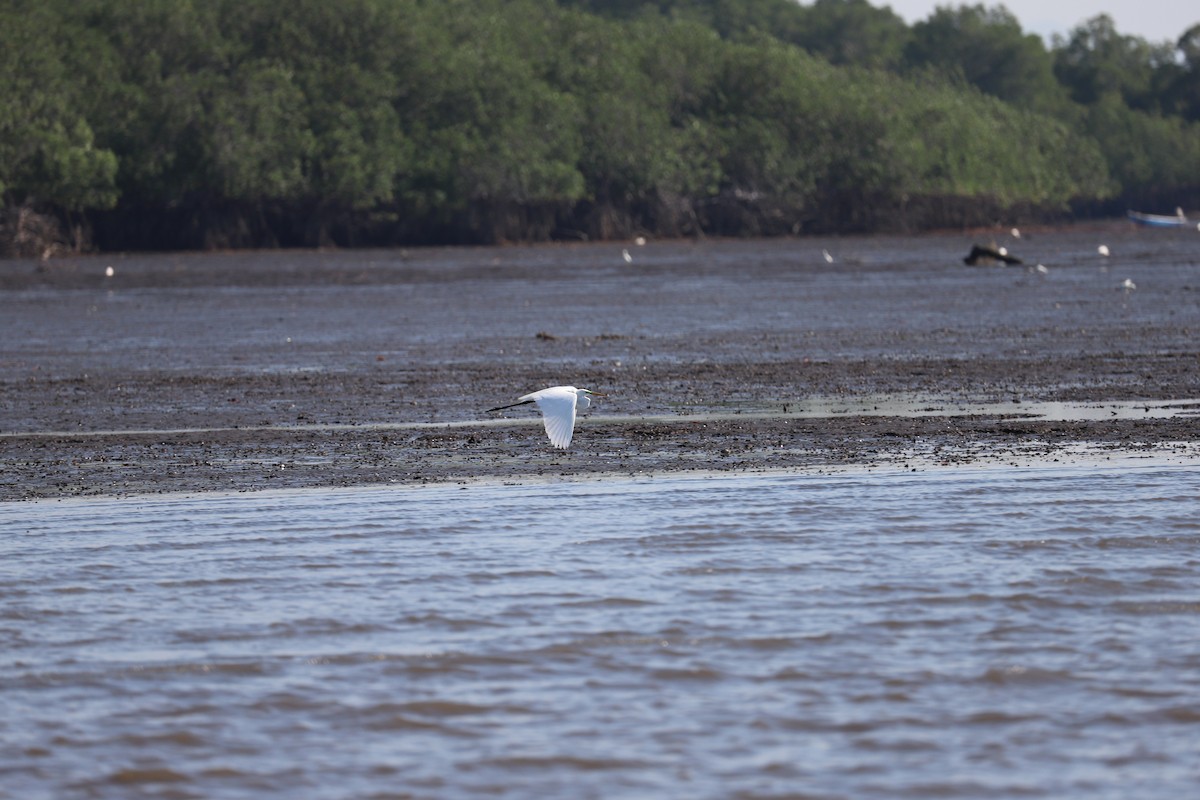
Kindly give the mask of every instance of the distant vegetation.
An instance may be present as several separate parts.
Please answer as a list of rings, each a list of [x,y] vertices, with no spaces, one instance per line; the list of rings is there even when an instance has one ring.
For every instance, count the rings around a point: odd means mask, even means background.
[[[456,243],[659,235],[731,235],[898,230],[1112,212],[1130,205],[1171,209],[1200,197],[1200,25],[1169,44],[1120,35],[1103,15],[1047,46],[1000,7],[942,8],[915,26],[862,0],[822,0],[803,6],[787,0],[137,0],[0,0],[0,247],[9,253],[95,246],[105,249]]]

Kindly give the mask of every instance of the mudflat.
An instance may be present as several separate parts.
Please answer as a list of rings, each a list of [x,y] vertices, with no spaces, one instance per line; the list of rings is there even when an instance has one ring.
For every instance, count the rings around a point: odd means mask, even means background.
[[[818,470],[1006,462],[1147,454],[1200,464],[1200,232],[1139,229],[1116,221],[1062,229],[981,231],[901,237],[616,243],[407,250],[292,251],[94,256],[0,263],[0,500],[90,495],[486,480],[518,481],[699,471]],[[557,383],[606,393],[579,422],[569,451],[551,449],[531,405],[491,415],[484,410]],[[964,265],[963,257],[975,243],[1004,247],[1024,263]]]

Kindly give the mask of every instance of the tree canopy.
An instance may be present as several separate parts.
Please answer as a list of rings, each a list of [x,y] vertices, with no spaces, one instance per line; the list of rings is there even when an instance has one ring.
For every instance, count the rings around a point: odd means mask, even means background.
[[[990,220],[1004,214],[1063,214],[1071,205],[1194,192],[1200,187],[1200,25],[1159,46],[1116,33],[1108,17],[1099,16],[1049,48],[1001,7],[944,7],[910,28],[892,12],[860,0],[659,0],[655,2],[511,0],[0,0],[0,204],[5,209],[34,208],[85,222],[99,246],[111,248],[495,241],[658,234],[760,234],[897,229]]]

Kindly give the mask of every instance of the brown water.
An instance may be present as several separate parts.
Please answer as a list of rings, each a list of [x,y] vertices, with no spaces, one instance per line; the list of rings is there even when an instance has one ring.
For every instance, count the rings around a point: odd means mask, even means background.
[[[1191,796],[1200,776],[1200,469],[1135,459],[1066,467],[646,480],[426,488],[377,488],[0,503],[0,798],[496,797],[1177,798]]]

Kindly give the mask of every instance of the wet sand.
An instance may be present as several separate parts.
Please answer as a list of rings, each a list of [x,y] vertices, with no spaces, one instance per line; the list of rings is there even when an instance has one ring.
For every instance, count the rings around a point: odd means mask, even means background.
[[[1057,458],[1145,455],[1200,463],[1200,237],[1193,232],[1143,231],[1117,222],[1062,230],[1025,231],[1019,240],[1001,232],[815,240],[724,241],[416,250],[149,255],[0,262],[0,500],[87,495],[486,480],[515,481],[705,471],[806,470],[1052,461]],[[540,387],[567,382],[608,394],[579,424],[569,452],[550,449],[534,412],[518,409],[488,416],[483,410]],[[1023,266],[965,267],[961,255],[992,237],[1026,260]]]

